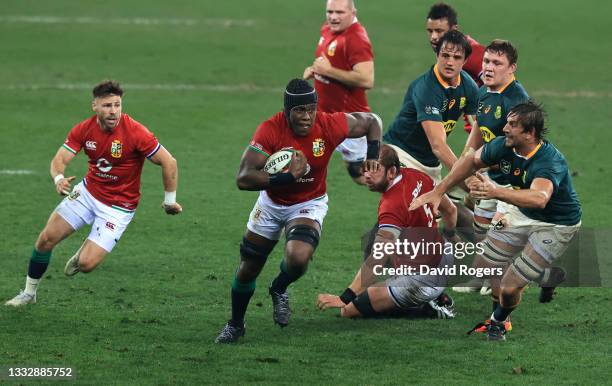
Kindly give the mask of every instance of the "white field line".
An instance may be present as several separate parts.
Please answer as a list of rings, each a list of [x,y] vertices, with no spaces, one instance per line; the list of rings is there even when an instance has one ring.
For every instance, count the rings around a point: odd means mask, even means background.
[[[19,169],[15,170],[5,169],[0,169],[0,175],[29,175],[34,174],[36,173],[32,170]]]
[[[267,87],[244,83],[240,84],[157,84],[126,83],[121,85],[127,90],[160,91],[204,91],[228,93],[241,92],[282,93],[283,86],[273,87]],[[0,84],[0,90],[30,90],[34,91],[39,90],[91,90],[94,84],[84,83],[75,83],[31,84],[23,83],[21,84]],[[548,97],[572,99],[579,98],[612,98],[612,92],[598,92],[586,90],[565,91],[545,90],[535,90],[529,94],[534,97]],[[388,95],[403,95],[406,89],[379,87],[369,91],[372,93]]]
[[[91,17],[84,16],[80,17],[42,16],[27,16],[0,16],[0,23],[21,23],[44,24],[95,24],[134,25],[141,25],[145,26],[156,25],[185,26],[194,26],[201,25],[221,27],[253,27],[256,21],[252,20],[247,20],[214,18],[196,19],[170,18],[147,18],[143,17],[129,18],[113,18]]]

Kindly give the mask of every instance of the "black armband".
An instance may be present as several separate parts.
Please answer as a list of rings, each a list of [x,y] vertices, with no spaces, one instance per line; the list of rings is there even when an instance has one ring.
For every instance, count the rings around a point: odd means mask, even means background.
[[[354,300],[357,296],[353,290],[349,288],[346,288],[342,294],[340,296],[340,300],[345,304],[347,304]]]
[[[379,157],[380,145],[380,141],[378,140],[375,140],[371,141],[367,141],[367,152],[366,159],[371,160],[377,160]]]
[[[274,174],[269,176],[269,185],[272,186],[277,186],[286,185],[294,182],[296,180],[295,179],[291,173],[287,172],[283,173]]]

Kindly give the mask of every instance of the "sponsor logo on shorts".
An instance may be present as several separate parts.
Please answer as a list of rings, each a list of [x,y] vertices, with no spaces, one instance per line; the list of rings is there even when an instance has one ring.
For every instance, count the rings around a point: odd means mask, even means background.
[[[320,157],[324,155],[325,149],[325,143],[323,139],[321,138],[316,138],[313,142],[313,155],[316,157]]]
[[[121,158],[122,154],[122,143],[117,139],[113,141],[111,145],[111,156],[114,158]]]
[[[553,240],[549,239],[545,239],[547,240],[543,240],[544,245],[545,244],[549,244],[553,243]]]
[[[311,210],[309,209],[301,209],[299,212],[299,214],[309,214]]]
[[[68,199],[71,200],[76,200],[80,195],[80,191],[76,190],[74,190],[68,195]]]
[[[114,224],[110,222],[106,222],[105,227],[106,225],[106,228],[112,231],[116,230],[115,229],[115,224]]]
[[[85,146],[87,150],[96,150],[96,145],[97,145],[96,141],[86,141],[86,142]]]

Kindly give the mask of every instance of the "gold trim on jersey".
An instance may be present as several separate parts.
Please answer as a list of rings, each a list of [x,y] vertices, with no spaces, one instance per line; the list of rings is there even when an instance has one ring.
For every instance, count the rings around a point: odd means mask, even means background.
[[[456,86],[452,86],[445,82],[442,78],[440,74],[437,65],[438,64],[434,65],[433,71],[438,81],[445,89],[451,87],[455,88],[461,85],[461,76],[460,73],[457,77],[457,84]]]

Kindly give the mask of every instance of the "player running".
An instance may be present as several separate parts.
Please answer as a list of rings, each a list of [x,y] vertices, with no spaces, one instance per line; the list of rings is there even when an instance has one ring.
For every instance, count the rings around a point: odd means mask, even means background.
[[[445,179],[430,192],[418,197],[409,208],[414,209],[429,203],[436,210],[444,193],[453,186],[482,168],[497,165],[514,189],[500,188],[488,177],[478,173],[476,182],[471,185],[471,195],[477,199],[496,199],[511,204],[496,226],[489,229],[484,244],[484,253],[476,258],[474,266],[488,268],[503,267],[506,271],[501,279],[491,278],[494,299],[493,306],[494,311],[486,325],[488,340],[505,340],[506,327],[505,322],[512,311],[519,305],[524,288],[531,281],[541,282],[546,279],[546,271],[565,251],[581,225],[581,209],[577,194],[573,187],[566,159],[552,144],[543,138],[545,131],[543,109],[532,101],[514,106],[509,112],[503,131],[505,136],[496,138],[477,151],[464,155]]]
[[[261,192],[248,220],[247,229],[240,245],[240,263],[231,286],[232,316],[216,339],[217,343],[234,343],[245,333],[244,318],[250,300],[255,290],[256,279],[284,230],[286,240],[284,258],[281,263],[280,272],[268,288],[273,301],[273,321],[283,327],[288,324],[291,313],[287,288],[304,274],[319,242],[323,221],[327,212],[326,176],[328,164],[334,148],[345,139],[367,136],[368,146],[366,163],[371,170],[376,168],[379,151],[381,132],[380,118],[371,113],[329,113],[317,112],[317,93],[306,80],[292,79],[284,90],[284,111],[277,113],[258,127],[250,144],[243,154],[237,178],[238,188]],[[295,151],[288,171],[271,175],[262,170],[269,156],[282,149],[291,149]]]
[[[90,234],[77,252],[66,263],[64,274],[71,276],[79,272],[87,273],[93,271],[112,250],[133,218],[140,198],[140,179],[145,158],[161,166],[165,197],[162,207],[167,214],[174,215],[181,212],[182,208],[176,201],[178,175],[177,162],[147,128],[122,112],[122,101],[123,91],[119,84],[113,81],[105,81],[94,87],[92,107],[95,115],[73,127],[51,162],[50,171],[57,193],[67,196],[56,208],[36,241],[29,264],[25,289],[12,299],[6,302],[6,306],[21,306],[37,302],[36,292],[41,279],[49,264],[53,248],[63,240],[86,225],[92,225]],[[76,177],[64,177],[65,169],[82,148],[89,159],[87,176],[71,190],[71,183]]]

